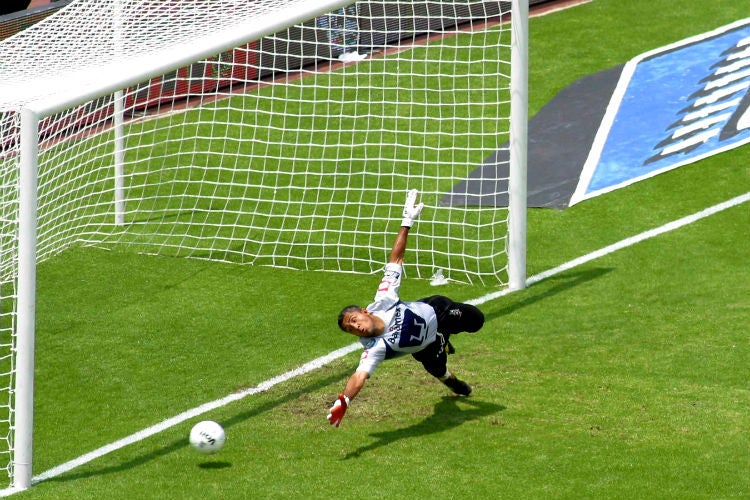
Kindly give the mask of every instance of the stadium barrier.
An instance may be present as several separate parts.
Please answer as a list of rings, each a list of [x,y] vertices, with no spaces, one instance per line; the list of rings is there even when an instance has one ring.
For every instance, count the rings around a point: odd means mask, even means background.
[[[174,106],[180,101],[187,103],[191,98],[198,97],[207,92],[231,88],[235,82],[261,81],[282,72],[299,71],[308,66],[331,61],[348,52],[368,53],[369,47],[381,44],[385,41],[372,38],[385,26],[389,26],[389,44],[444,30],[465,22],[480,21],[496,17],[503,11],[508,10],[510,2],[487,1],[483,2],[468,2],[464,5],[444,4],[437,2],[414,3],[411,12],[404,12],[404,6],[395,2],[376,6],[367,2],[358,2],[285,31],[210,58],[201,63],[182,68],[126,90],[127,100],[124,107],[130,110],[131,116],[141,116],[157,110],[162,104],[169,103]],[[57,0],[45,6],[0,16],[0,41],[7,38],[55,13],[74,0]],[[556,0],[529,0],[529,6],[552,2]],[[74,121],[69,129],[73,132],[87,123]],[[8,147],[7,141],[0,141],[3,150]],[[91,107],[99,107],[100,102],[92,102]],[[105,108],[102,112],[112,111]]]
[[[5,39],[17,33],[55,13],[61,8],[72,2],[74,0],[60,0],[52,2],[48,5],[18,11],[3,15],[0,15],[0,41]]]

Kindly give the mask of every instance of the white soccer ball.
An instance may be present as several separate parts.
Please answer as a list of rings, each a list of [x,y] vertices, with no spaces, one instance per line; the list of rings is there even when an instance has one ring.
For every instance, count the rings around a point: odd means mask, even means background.
[[[205,454],[212,454],[218,452],[222,447],[225,442],[226,438],[225,432],[221,425],[213,421],[203,421],[196,424],[191,430],[189,438],[190,444],[198,451]]]

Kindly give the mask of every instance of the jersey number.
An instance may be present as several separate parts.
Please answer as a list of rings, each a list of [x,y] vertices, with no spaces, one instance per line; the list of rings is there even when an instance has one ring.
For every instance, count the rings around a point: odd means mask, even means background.
[[[399,347],[404,348],[418,346],[423,343],[427,334],[427,325],[425,320],[421,317],[407,312],[405,315],[405,320],[402,329],[399,341]]]

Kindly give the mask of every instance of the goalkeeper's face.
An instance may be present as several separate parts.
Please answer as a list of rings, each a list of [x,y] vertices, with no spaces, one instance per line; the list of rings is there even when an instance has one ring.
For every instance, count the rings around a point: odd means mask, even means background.
[[[345,313],[342,322],[342,329],[347,332],[360,337],[376,337],[383,333],[384,327],[383,321],[378,318],[365,309],[359,311],[353,311]]]

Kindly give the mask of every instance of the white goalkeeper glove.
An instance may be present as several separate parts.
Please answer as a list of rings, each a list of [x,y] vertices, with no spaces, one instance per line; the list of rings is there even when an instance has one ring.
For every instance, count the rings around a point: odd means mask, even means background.
[[[401,224],[402,227],[407,227],[411,228],[414,222],[420,214],[424,206],[424,203],[415,204],[417,199],[418,192],[415,188],[408,192],[403,211],[403,218]]]
[[[343,394],[339,394],[338,398],[329,411],[327,418],[331,425],[339,426],[348,408],[350,401],[348,397]]]

